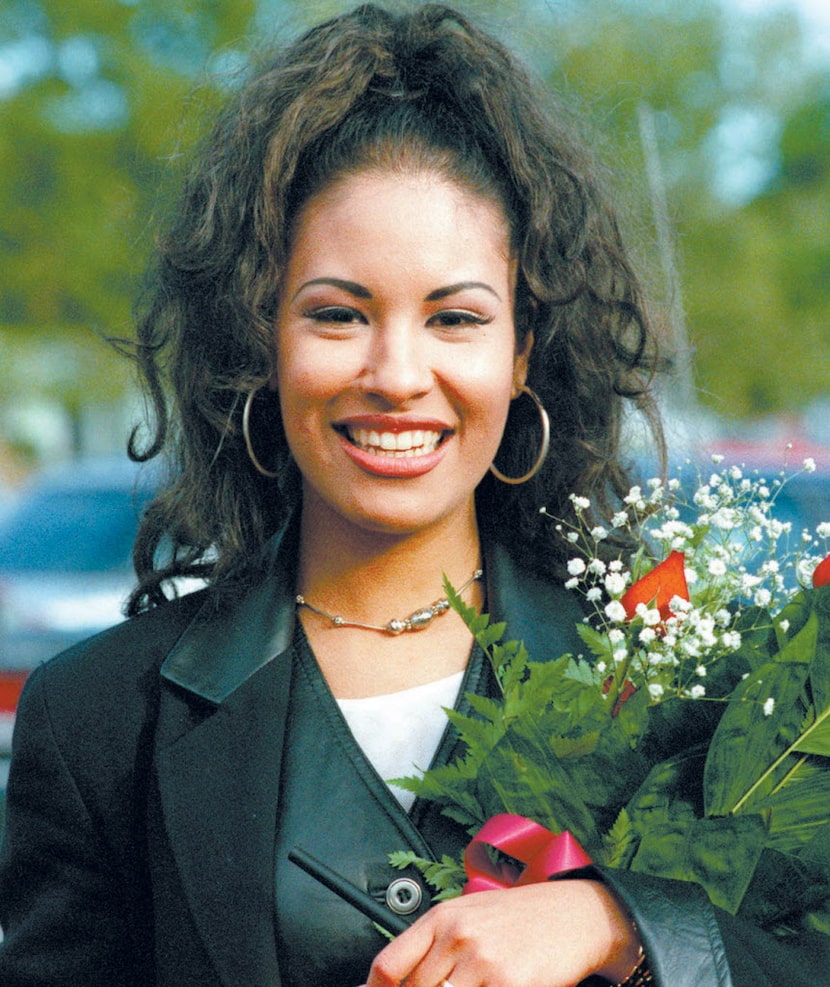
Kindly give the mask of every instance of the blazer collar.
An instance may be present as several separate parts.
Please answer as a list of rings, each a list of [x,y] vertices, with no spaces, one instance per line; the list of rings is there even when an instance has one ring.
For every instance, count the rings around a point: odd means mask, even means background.
[[[262,580],[243,593],[209,592],[198,613],[165,661],[160,672],[164,679],[215,705],[221,704],[260,669],[290,648],[296,619],[294,590],[298,548],[298,524],[292,523],[270,542],[266,551],[266,573]],[[575,627],[584,615],[573,594],[524,567],[514,559],[506,547],[493,541],[484,550],[488,610],[495,620],[506,621],[509,638],[523,640],[532,659],[541,661],[557,657],[565,652],[578,653],[582,646]]]
[[[289,648],[294,631],[295,611],[294,589],[297,558],[298,524],[290,524],[271,540],[266,548],[264,578],[242,592],[218,588],[208,592],[204,603],[161,667],[162,678],[211,703],[219,705],[260,669]]]

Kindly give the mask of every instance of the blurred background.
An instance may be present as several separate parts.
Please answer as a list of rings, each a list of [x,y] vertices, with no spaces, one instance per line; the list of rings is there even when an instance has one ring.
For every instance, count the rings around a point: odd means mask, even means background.
[[[609,162],[628,216],[629,234],[650,274],[655,299],[669,313],[675,340],[690,359],[672,392],[669,411],[694,433],[830,441],[830,5],[820,0],[587,0],[466,0],[459,5],[509,39],[553,86],[565,91],[589,117],[600,157]],[[43,463],[121,449],[136,409],[129,366],[101,339],[131,334],[130,313],[166,195],[174,188],[177,168],[214,104],[244,67],[253,45],[285,35],[352,4],[277,0],[3,0],[0,6],[0,468],[0,497],[8,497],[24,474]]]

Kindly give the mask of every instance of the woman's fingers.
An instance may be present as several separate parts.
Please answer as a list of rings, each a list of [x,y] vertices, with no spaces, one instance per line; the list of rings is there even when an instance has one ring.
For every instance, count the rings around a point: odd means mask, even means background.
[[[460,897],[436,906],[378,955],[368,978],[367,987],[439,987],[447,979],[453,987],[571,987],[595,971],[615,982],[614,972],[631,968],[639,943],[625,911],[606,887],[595,881],[559,881]]]

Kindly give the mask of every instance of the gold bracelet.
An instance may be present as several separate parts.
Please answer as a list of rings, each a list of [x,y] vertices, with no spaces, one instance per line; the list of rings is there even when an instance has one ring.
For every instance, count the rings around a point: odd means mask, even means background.
[[[646,963],[646,957],[642,946],[640,946],[636,965],[629,975],[622,981],[617,984],[616,987],[648,987],[654,983],[652,974]]]

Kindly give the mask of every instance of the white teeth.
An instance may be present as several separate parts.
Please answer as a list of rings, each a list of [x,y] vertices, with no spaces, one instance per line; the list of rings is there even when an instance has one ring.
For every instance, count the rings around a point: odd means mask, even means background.
[[[441,433],[436,431],[413,430],[396,433],[390,432],[380,432],[364,429],[349,429],[348,433],[352,442],[361,449],[381,455],[406,456],[420,456],[434,451],[441,439]]]

